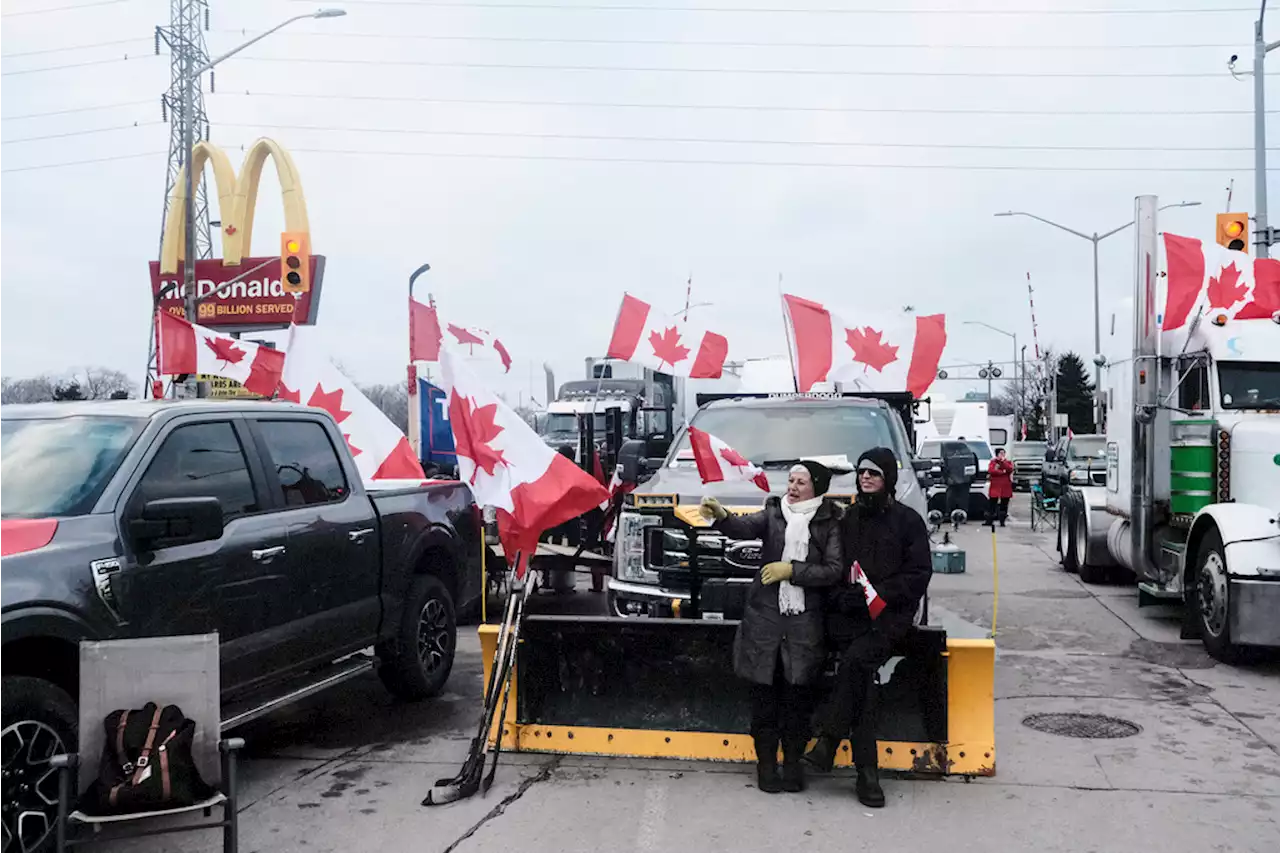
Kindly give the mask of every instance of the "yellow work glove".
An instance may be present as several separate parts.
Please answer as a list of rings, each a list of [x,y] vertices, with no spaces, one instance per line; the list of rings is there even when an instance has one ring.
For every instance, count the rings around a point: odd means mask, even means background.
[[[764,585],[770,585],[778,583],[785,580],[790,580],[793,575],[793,567],[791,562],[779,561],[766,564],[761,571],[761,580]]]
[[[727,517],[728,513],[716,498],[708,496],[702,498],[699,508],[699,512],[702,517],[708,520],[721,520]]]

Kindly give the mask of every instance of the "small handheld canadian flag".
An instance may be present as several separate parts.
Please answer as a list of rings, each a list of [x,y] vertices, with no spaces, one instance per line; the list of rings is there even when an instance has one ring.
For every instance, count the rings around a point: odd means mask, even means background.
[[[850,571],[850,579],[852,583],[860,583],[863,587],[869,613],[873,619],[877,618],[886,607],[886,603],[878,594],[861,567],[859,562],[855,561]]]
[[[695,462],[701,479],[704,484],[715,482],[752,482],[765,492],[769,492],[770,488],[765,472],[718,438],[694,427],[689,427],[689,436]]]

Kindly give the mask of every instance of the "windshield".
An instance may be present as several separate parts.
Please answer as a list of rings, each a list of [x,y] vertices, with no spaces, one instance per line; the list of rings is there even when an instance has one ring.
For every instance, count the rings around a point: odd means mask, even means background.
[[[561,434],[576,435],[578,431],[578,415],[573,413],[555,413],[547,415],[543,433],[550,434]],[[603,435],[606,429],[606,416],[604,412],[597,412],[594,417],[594,431],[598,436]]]
[[[1016,443],[1011,450],[1011,457],[1014,459],[1031,459],[1040,460],[1043,458],[1046,448],[1045,442],[1025,442],[1021,443]]]
[[[989,440],[992,445],[1003,446],[1007,444],[1008,440],[1008,433],[1006,429],[1002,428],[991,428],[989,431]]]
[[[1280,408],[1280,364],[1257,362],[1218,362],[1218,374],[1222,405],[1224,409],[1271,409]]]
[[[800,458],[842,456],[847,458],[850,470],[864,451],[877,446],[891,447],[902,463],[907,457],[890,422],[890,412],[866,406],[817,406],[808,408],[795,405],[772,407],[745,407],[701,410],[691,424],[717,437],[751,461],[769,468],[788,467]],[[693,465],[687,431],[669,458],[669,466]]]
[[[1068,458],[1074,460],[1082,460],[1102,458],[1105,456],[1105,437],[1100,436],[1073,438],[1068,445]]]
[[[973,451],[978,458],[980,462],[988,462],[992,457],[992,452],[990,447],[986,442],[976,441],[967,441],[966,443]]]
[[[0,443],[0,478],[4,488],[0,495],[0,514],[5,518],[30,518],[83,515],[91,509],[143,425],[138,419],[82,417],[3,421]]]
[[[941,452],[941,443],[936,441],[927,441],[922,444],[920,454],[921,458],[934,459],[940,459],[942,455]]]

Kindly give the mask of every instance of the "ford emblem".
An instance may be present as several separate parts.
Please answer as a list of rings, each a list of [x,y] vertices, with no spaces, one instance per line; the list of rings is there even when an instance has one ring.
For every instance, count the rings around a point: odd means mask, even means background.
[[[762,548],[761,542],[756,541],[747,541],[730,544],[725,551],[725,560],[731,567],[752,569],[760,567]]]

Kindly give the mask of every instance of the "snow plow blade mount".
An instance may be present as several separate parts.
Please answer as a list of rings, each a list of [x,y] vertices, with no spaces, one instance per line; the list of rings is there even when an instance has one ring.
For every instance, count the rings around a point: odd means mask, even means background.
[[[670,619],[621,619],[598,617],[527,616],[517,652],[511,702],[504,719],[493,721],[491,743],[501,734],[504,751],[725,761],[755,761],[746,685],[733,674],[731,650],[737,623]],[[948,640],[942,628],[920,627],[881,670],[879,748],[881,769],[939,775],[995,776],[993,640]],[[487,667],[498,636],[497,626],[484,625],[478,630]],[[851,764],[847,741],[839,752],[838,767]]]

